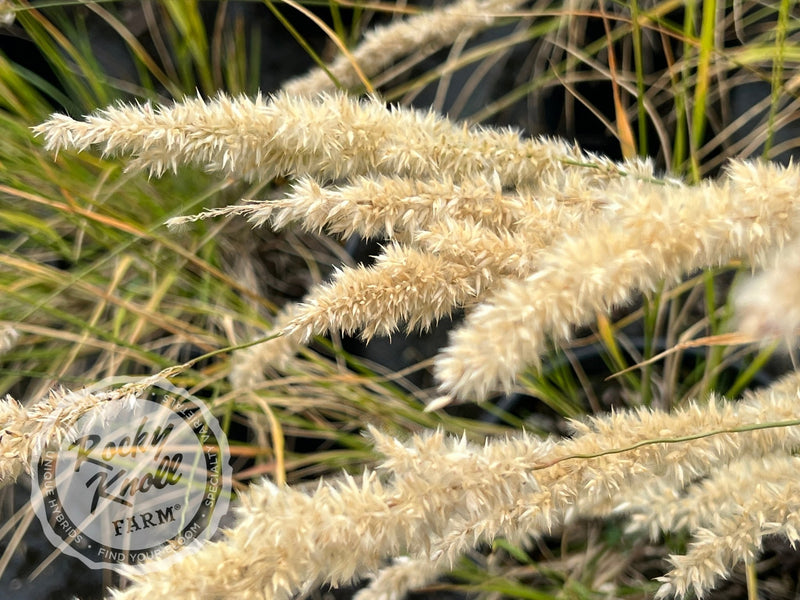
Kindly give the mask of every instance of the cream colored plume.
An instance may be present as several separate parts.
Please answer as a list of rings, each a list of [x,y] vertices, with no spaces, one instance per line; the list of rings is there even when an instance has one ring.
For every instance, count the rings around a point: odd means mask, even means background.
[[[375,576],[372,589],[361,596],[370,599],[376,593],[400,593],[451,569],[460,555],[499,536],[518,544],[530,537],[558,531],[572,512],[606,516],[654,479],[687,495],[685,519],[697,524],[696,541],[685,556],[672,557],[673,568],[665,577],[659,596],[708,591],[718,576],[728,574],[738,561],[755,556],[765,535],[779,535],[797,541],[798,484],[786,477],[798,464],[792,453],[800,447],[800,422],[795,415],[800,396],[800,380],[796,374],[736,403],[715,398],[668,414],[643,409],[598,417],[578,426],[573,439],[542,440],[526,434],[474,444],[435,432],[403,442],[373,430],[371,434],[384,462],[359,477],[321,484],[309,493],[264,482],[243,493],[238,523],[222,541],[211,543],[167,570],[136,577],[134,586],[113,597],[128,600],[167,596],[175,600],[229,596],[248,598],[289,598],[324,584],[338,586],[368,575]],[[716,517],[709,514],[710,487],[702,482],[710,476],[729,486],[747,467],[761,465],[758,486],[740,486],[728,509],[723,501]],[[656,504],[649,508],[658,522],[666,526],[673,524],[669,508]],[[384,567],[390,558],[397,559],[393,566]]]
[[[581,152],[559,141],[524,139],[514,130],[469,129],[432,114],[385,106],[374,99],[361,101],[337,94],[308,99],[282,93],[270,98],[191,100],[158,110],[149,106],[109,108],[80,122],[59,115],[37,128],[50,149],[100,147],[104,152],[132,154],[132,165],[159,173],[183,163],[198,163],[233,176],[268,179],[280,174],[302,177],[286,198],[211,211],[208,215],[244,214],[257,224],[299,222],[308,229],[346,235],[384,236],[391,239],[373,267],[340,270],[331,282],[318,287],[281,323],[284,339],[266,351],[250,351],[235,367],[238,381],[258,382],[263,371],[256,358],[278,360],[314,335],[338,330],[370,336],[390,334],[400,328],[426,328],[461,306],[469,310],[465,324],[457,330],[435,364],[443,399],[479,400],[496,390],[509,390],[521,369],[537,364],[550,339],[567,340],[574,329],[666,280],[676,280],[688,272],[740,259],[757,266],[800,233],[800,220],[795,195],[800,185],[800,168],[733,162],[722,179],[691,187],[673,179],[656,176],[647,162],[616,163]],[[330,186],[324,181],[332,178],[343,183]],[[244,363],[254,372],[244,376]]]

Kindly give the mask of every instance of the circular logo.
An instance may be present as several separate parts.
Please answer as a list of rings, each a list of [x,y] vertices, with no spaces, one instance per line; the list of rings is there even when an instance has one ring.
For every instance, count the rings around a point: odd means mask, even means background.
[[[33,472],[37,485],[32,485],[32,501],[46,535],[54,545],[93,568],[107,568],[124,571],[133,566],[146,570],[162,568],[182,553],[198,550],[200,541],[211,538],[228,507],[231,485],[231,470],[226,439],[217,422],[202,401],[161,379],[135,396],[102,403],[79,419],[57,447],[44,448],[33,456]]]

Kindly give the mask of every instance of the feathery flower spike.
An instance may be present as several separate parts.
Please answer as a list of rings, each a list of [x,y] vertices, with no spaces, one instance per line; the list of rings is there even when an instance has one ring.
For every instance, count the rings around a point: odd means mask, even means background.
[[[586,511],[623,500],[629,490],[656,476],[679,485],[706,477],[728,462],[778,453],[786,456],[800,448],[800,425],[747,430],[756,424],[795,421],[800,393],[800,376],[795,374],[760,392],[747,394],[741,402],[725,402],[712,398],[707,406],[693,404],[670,415],[645,409],[611,414],[577,425],[575,438],[558,441],[538,439],[526,434],[478,445],[437,432],[415,437],[406,444],[373,430],[376,448],[387,457],[377,470],[366,470],[360,481],[351,478],[320,485],[310,494],[268,483],[255,484],[243,494],[238,523],[222,541],[211,543],[167,570],[135,577],[135,585],[114,597],[129,600],[168,594],[175,600],[231,594],[284,598],[326,582],[335,586],[377,571],[388,557],[406,555],[413,561],[424,560],[438,572],[448,569],[460,554],[499,535],[517,543],[559,527],[572,510]],[[715,566],[692,566],[681,572],[682,563],[677,562],[668,584],[680,592],[683,580],[704,589]],[[770,500],[769,518],[786,519],[783,526],[764,523],[763,532],[793,536],[794,516],[780,508],[783,495]],[[718,534],[725,535],[732,525],[723,518]],[[742,548],[758,538],[743,534]],[[191,575],[200,572],[213,574],[202,581]],[[756,491],[752,498],[766,499]]]
[[[676,279],[690,270],[719,265],[738,257],[758,266],[766,256],[800,234],[800,206],[796,201],[796,191],[800,185],[800,169],[766,164],[732,163],[725,179],[690,188],[677,185],[662,185],[634,179],[622,179],[608,184],[607,199],[596,224],[587,227],[580,237],[564,238],[541,257],[537,271],[521,282],[509,281],[492,294],[469,315],[464,325],[452,335],[450,344],[436,360],[436,370],[444,397],[484,398],[494,387],[509,389],[517,373],[530,364],[538,362],[548,335],[560,339],[569,338],[573,326],[587,324],[597,311],[604,312],[627,301],[635,290],[650,291],[663,279]]]
[[[794,341],[800,333],[800,241],[795,241],[779,253],[764,271],[738,287],[734,293],[734,302],[739,322],[739,332],[749,336],[764,339],[781,336]]]
[[[49,444],[60,442],[79,418],[101,404],[115,400],[131,398],[149,387],[161,375],[157,375],[152,378],[144,378],[137,382],[127,384],[114,389],[89,392],[85,390],[73,391],[64,389],[52,390],[47,397],[26,408],[9,396],[0,401],[0,487],[12,483],[23,470],[28,471],[33,453],[44,448]]]
[[[267,181],[279,175],[310,176],[333,179],[363,175],[385,175],[435,179],[446,175],[456,180],[499,177],[502,186],[535,186],[544,175],[560,172],[574,164],[594,164],[594,168],[574,167],[611,178],[620,177],[619,167],[610,161],[581,152],[564,142],[546,139],[522,140],[516,130],[470,129],[453,123],[433,113],[398,107],[390,109],[375,99],[357,100],[338,93],[311,99],[280,93],[267,99],[230,98],[221,95],[212,100],[191,98],[167,107],[121,105],[104,109],[79,121],[57,114],[33,130],[44,137],[49,150],[73,149],[84,150],[96,144],[106,154],[129,154],[131,169],[146,169],[158,176],[183,164],[200,164],[211,170],[244,179]]]
[[[421,50],[431,53],[453,42],[460,36],[471,36],[491,26],[498,17],[511,12],[523,4],[522,0],[461,0],[441,8],[428,11],[372,30],[366,34],[363,40],[351,54],[366,77],[373,77],[402,57]],[[323,92],[334,92],[335,83],[324,69],[317,68],[305,75],[287,83],[282,87],[286,93],[303,96],[309,96]],[[340,56],[327,68],[343,87],[350,90],[362,83],[347,56]]]
[[[529,195],[504,194],[499,178],[467,180],[457,184],[450,179],[427,180],[380,176],[376,177],[356,177],[347,186],[326,186],[311,177],[302,177],[292,185],[291,192],[282,198],[259,201],[250,199],[246,204],[205,211],[198,215],[173,218],[169,224],[180,224],[204,218],[235,215],[244,216],[256,227],[268,223],[275,230],[296,222],[306,230],[320,233],[324,231],[345,238],[355,234],[372,239],[390,238],[398,241],[409,242],[414,231],[426,229],[441,218],[473,218],[487,228],[494,230],[510,228],[530,211],[533,200]]]

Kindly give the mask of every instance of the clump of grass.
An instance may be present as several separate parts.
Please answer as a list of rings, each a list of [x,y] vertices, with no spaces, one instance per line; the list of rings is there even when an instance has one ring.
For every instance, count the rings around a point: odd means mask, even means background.
[[[52,82],[0,53],[0,228],[4,252],[0,257],[0,392],[32,403],[60,384],[76,388],[111,375],[148,375],[220,349],[231,349],[196,363],[176,376],[176,382],[205,397],[228,431],[243,438],[232,445],[241,489],[263,474],[282,484],[358,468],[377,457],[361,434],[366,423],[398,436],[439,427],[477,440],[522,428],[562,432],[565,419],[603,412],[612,405],[678,407],[713,390],[735,395],[748,386],[774,350],[729,344],[732,312],[727,293],[741,266],[735,263],[647,291],[633,308],[602,316],[571,340],[553,345],[540,370],[532,370],[516,380],[507,399],[484,407],[495,415],[490,421],[422,410],[437,391],[415,388],[401,377],[347,354],[335,335],[306,350],[247,394],[228,383],[233,347],[258,337],[273,326],[282,297],[264,284],[259,245],[276,246],[269,234],[243,248],[230,224],[204,221],[175,234],[162,225],[170,218],[270,194],[282,181],[243,183],[190,168],[157,180],[130,171],[116,158],[61,152],[55,161],[29,129],[57,109],[78,116],[121,99],[166,103],[196,94],[257,93],[264,51],[245,20],[221,5],[214,15],[204,3],[143,3],[139,31],[121,3],[86,4],[14,2],[17,32],[44,56],[56,78]],[[797,99],[792,87],[797,63],[790,5],[662,3],[642,5],[635,1],[607,9],[591,3],[581,5],[486,3],[479,23],[462,35],[400,49],[361,76],[347,65],[362,58],[353,45],[372,18],[422,14],[428,9],[390,5],[351,7],[333,2],[328,9],[342,60],[317,79],[353,89],[376,89],[385,100],[429,106],[470,123],[515,124],[534,134],[560,134],[617,157],[653,156],[659,166],[696,183],[736,155],[781,159],[798,145],[792,129]],[[452,572],[469,590],[525,597],[620,595],[644,597],[653,591],[644,559],[611,576],[601,565],[625,545],[609,526],[583,521],[560,539],[548,539],[527,555],[518,542],[475,555]],[[312,233],[291,238],[292,265],[306,263],[308,284],[323,281],[344,253],[336,244]],[[126,55],[130,78],[105,71],[86,28],[99,24],[113,35]],[[310,52],[328,52],[295,26],[293,33]],[[738,107],[748,85],[762,95],[743,112]],[[512,400],[532,396],[535,409]],[[555,97],[563,109],[545,114]],[[4,552],[3,565],[15,550],[11,543]],[[295,8],[280,6],[283,21]],[[612,385],[600,380],[622,371]],[[682,542],[667,540],[678,552]],[[600,375],[590,371],[601,360]]]

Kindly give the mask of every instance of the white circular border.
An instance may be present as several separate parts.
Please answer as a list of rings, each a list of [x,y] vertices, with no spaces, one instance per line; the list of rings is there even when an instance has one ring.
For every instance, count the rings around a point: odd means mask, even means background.
[[[150,560],[134,563],[96,560],[87,556],[67,541],[53,529],[45,504],[47,500],[39,480],[40,459],[49,449],[36,447],[32,453],[30,466],[32,475],[31,502],[48,540],[64,553],[79,559],[92,569],[110,569],[125,574],[135,571],[142,573],[164,569],[185,554],[190,554],[199,550],[203,542],[211,538],[217,530],[221,519],[228,511],[232,486],[232,470],[227,439],[217,420],[211,413],[205,403],[188,393],[185,389],[179,388],[162,378],[149,381],[147,388],[134,394],[137,399],[149,395],[150,390],[156,387],[189,403],[199,411],[205,424],[217,442],[218,450],[217,455],[220,468],[219,492],[207,523],[198,536],[187,540],[183,536],[184,528],[177,537],[182,540],[178,545],[165,543],[163,551],[150,552]],[[127,377],[112,377],[81,390],[87,394],[106,391],[110,388],[131,383],[142,383],[143,378]],[[77,435],[73,430],[58,444],[61,448]],[[86,418],[91,419],[91,412],[87,412],[79,420]],[[102,541],[91,540],[97,544],[105,546]]]

